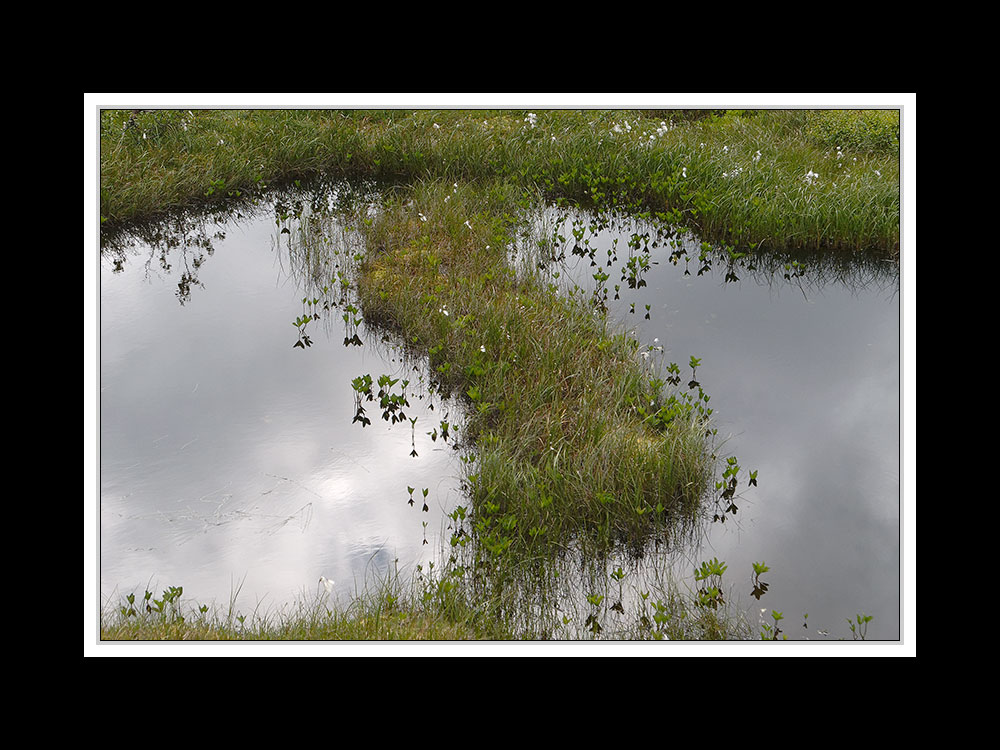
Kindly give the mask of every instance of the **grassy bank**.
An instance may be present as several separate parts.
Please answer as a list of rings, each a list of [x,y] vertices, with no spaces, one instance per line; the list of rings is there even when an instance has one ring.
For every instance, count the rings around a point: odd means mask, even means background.
[[[659,112],[361,111],[104,112],[101,130],[101,218],[109,229],[194,206],[221,206],[263,194],[269,186],[321,175],[365,178],[408,185],[387,195],[376,213],[353,215],[352,226],[363,246],[349,279],[367,324],[391,331],[416,356],[429,360],[437,389],[460,398],[468,409],[461,436],[472,450],[465,479],[469,506],[454,508],[444,569],[422,571],[404,586],[396,579],[364,592],[345,610],[311,603],[293,611],[259,618],[158,605],[151,611],[114,606],[103,618],[102,637],[109,639],[485,639],[585,637],[698,639],[759,637],[737,614],[727,614],[718,561],[704,565],[691,592],[669,585],[638,590],[628,603],[613,591],[626,575],[616,556],[654,544],[669,544],[699,523],[714,487],[725,495],[747,486],[734,456],[720,479],[706,396],[698,387],[681,388],[679,370],[649,368],[640,345],[584,297],[569,295],[518,265],[519,235],[533,209],[551,199],[598,209],[645,213],[666,227],[688,227],[720,242],[814,252],[878,250],[885,256],[899,249],[898,124],[891,117],[794,112],[700,113]],[[581,554],[594,568],[572,614],[554,614],[565,572],[553,560]]]
[[[418,354],[428,356],[441,388],[464,397],[470,407],[464,435],[476,445],[477,460],[467,482],[474,508],[466,520],[485,547],[499,552],[510,546],[546,549],[548,540],[561,547],[584,534],[595,536],[602,548],[612,541],[640,545],[651,535],[663,537],[681,519],[692,517],[710,483],[712,463],[705,442],[705,409],[664,387],[666,383],[641,362],[640,345],[585,300],[561,294],[531,273],[517,273],[509,256],[520,221],[516,217],[521,201],[501,184],[490,191],[472,190],[455,183],[432,182],[419,184],[412,193],[387,205],[363,230],[370,250],[357,274],[357,288],[367,322],[391,329]]]
[[[546,111],[380,111],[256,110],[140,111],[115,110],[101,113],[101,218],[111,224],[146,218],[188,205],[237,198],[271,185],[320,174],[398,181],[439,178],[446,181],[498,179],[543,191],[547,197],[663,213],[699,232],[703,239],[734,244],[897,252],[899,241],[899,191],[898,112],[772,111],[715,112],[550,110]]]
[[[160,594],[135,592],[107,605],[101,615],[100,639],[107,641],[433,641],[443,642],[532,640],[557,641],[753,641],[781,639],[781,614],[771,611],[751,621],[742,610],[730,587],[721,589],[724,572],[707,564],[697,587],[679,585],[674,577],[659,576],[644,580],[641,589],[630,581],[636,570],[617,567],[601,581],[571,582],[583,593],[563,598],[550,589],[555,598],[545,607],[529,606],[520,596],[523,586],[506,592],[494,588],[487,597],[475,583],[473,571],[449,565],[445,570],[420,569],[405,577],[397,571],[368,582],[345,603],[322,591],[276,610],[244,609],[234,601],[225,607],[202,605],[188,600],[182,588],[172,587]]]

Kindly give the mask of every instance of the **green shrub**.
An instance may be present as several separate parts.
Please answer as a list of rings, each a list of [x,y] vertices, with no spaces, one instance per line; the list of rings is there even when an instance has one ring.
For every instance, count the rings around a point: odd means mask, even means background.
[[[900,114],[898,110],[873,110],[821,110],[810,113],[806,127],[806,135],[808,139],[821,146],[844,148],[862,152],[887,153],[897,152],[899,148]]]

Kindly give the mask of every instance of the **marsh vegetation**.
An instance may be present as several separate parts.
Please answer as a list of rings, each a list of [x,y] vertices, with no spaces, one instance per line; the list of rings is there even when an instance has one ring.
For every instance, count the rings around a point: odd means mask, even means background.
[[[214,218],[262,217],[271,228],[271,247],[297,288],[296,310],[284,320],[286,356],[317,357],[324,348],[351,366],[335,394],[310,393],[319,414],[333,397],[350,413],[335,428],[346,442],[390,434],[395,457],[418,462],[435,451],[449,457],[418,479],[399,474],[389,494],[409,516],[423,561],[402,566],[390,551],[369,567],[346,600],[308,588],[297,603],[245,612],[238,604],[184,606],[178,580],[163,591],[106,595],[103,639],[588,639],[753,640],[803,636],[787,624],[792,615],[770,607],[773,566],[756,557],[738,570],[703,547],[708,528],[739,525],[746,505],[769,479],[737,451],[718,421],[711,362],[697,345],[681,351],[655,327],[670,301],[657,269],[672,268],[680,280],[714,278],[718,287],[779,287],[808,301],[824,288],[892,290],[898,282],[899,222],[898,112],[500,111],[167,111],[102,113],[101,208],[103,266],[110,278],[138,262],[176,279],[175,304],[198,299],[218,238]],[[279,528],[314,523],[331,492],[310,490],[309,511],[296,493],[270,521]],[[853,638],[865,637],[871,614],[844,611]],[[210,497],[219,519],[235,491]],[[428,477],[443,470],[456,480],[445,491]],[[298,386],[290,368],[281,376],[293,392]],[[284,489],[298,480],[270,472]],[[273,493],[262,486],[243,489],[244,495]],[[369,562],[379,544],[357,554]],[[727,414],[746,407],[728,400]],[[118,507],[108,491],[101,505]]]

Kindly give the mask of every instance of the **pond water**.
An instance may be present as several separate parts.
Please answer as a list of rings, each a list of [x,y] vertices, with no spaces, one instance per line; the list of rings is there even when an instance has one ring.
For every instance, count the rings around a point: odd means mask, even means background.
[[[605,300],[610,318],[624,322],[649,352],[678,365],[687,383],[691,356],[701,360],[696,377],[711,400],[723,456],[735,455],[746,471],[758,471],[758,484],[736,500],[737,512],[712,525],[703,546],[689,553],[688,575],[703,560],[715,557],[728,564],[727,577],[750,607],[783,612],[782,628],[790,639],[851,638],[846,619],[861,613],[872,615],[867,634],[868,640],[897,640],[900,636],[900,317],[898,264],[870,258],[826,264],[807,262],[800,268],[764,255],[757,259],[708,256],[701,262],[701,244],[691,236],[657,242],[657,232],[636,221],[594,227],[593,217],[548,211],[540,234],[553,238],[541,267],[563,291],[577,289]],[[758,604],[750,596],[752,563],[764,561],[771,570],[761,578],[771,587]]]
[[[126,594],[183,585],[186,600],[227,605],[235,593],[244,614],[259,604],[278,606],[317,595],[320,575],[335,580],[338,593],[351,594],[370,576],[436,559],[444,511],[455,506],[458,478],[456,453],[443,439],[426,434],[448,414],[448,404],[436,401],[420,385],[423,374],[405,362],[396,348],[358,325],[358,339],[347,344],[341,308],[320,309],[301,338],[295,323],[304,313],[303,297],[315,293],[269,208],[252,217],[193,227],[103,258],[101,272],[100,341],[100,572],[102,597],[115,603]],[[406,422],[383,421],[378,400],[365,404],[371,424],[358,423],[353,379],[366,374],[399,378],[393,392],[402,394],[402,380],[408,378]]]
[[[254,215],[190,226],[102,258],[100,322],[100,573],[102,597],[113,604],[123,594],[183,585],[188,601],[227,603],[237,590],[242,611],[316,596],[319,576],[335,579],[340,595],[353,593],[369,575],[437,559],[445,514],[461,501],[459,453],[431,429],[443,419],[458,422],[458,408],[426,392],[427,374],[365,326],[342,323],[343,301],[321,310],[330,295],[316,290],[309,262],[295,255],[270,206]],[[586,236],[587,254],[572,254],[573,239],[555,245],[565,258],[542,266],[555,284],[595,292],[594,272],[605,270],[608,314],[684,372],[691,356],[701,359],[697,377],[710,397],[724,455],[735,455],[746,471],[757,470],[759,485],[737,497],[738,512],[711,526],[706,541],[676,568],[688,574],[701,560],[716,557],[728,563],[727,582],[735,585],[748,607],[781,610],[788,638],[850,638],[845,619],[861,612],[872,615],[868,639],[895,640],[900,637],[899,276],[894,264],[795,269],[719,263],[703,268],[695,238],[672,247],[635,239],[638,225],[604,226]],[[360,425],[352,379],[365,374],[410,380],[405,422],[382,421],[377,402],[364,402],[372,424]],[[751,563],[766,561],[770,590],[758,604],[750,596]],[[570,237],[582,221],[549,213],[540,232]],[[635,289],[620,273],[633,260]],[[293,325],[313,311],[321,315],[304,326]]]

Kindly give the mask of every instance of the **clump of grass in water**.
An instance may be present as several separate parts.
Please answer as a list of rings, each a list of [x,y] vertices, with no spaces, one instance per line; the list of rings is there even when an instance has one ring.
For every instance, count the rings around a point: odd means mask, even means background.
[[[452,183],[432,182],[417,185],[410,200],[391,202],[376,219],[359,224],[370,248],[383,248],[362,263],[357,282],[366,321],[394,329],[412,346],[429,354],[431,367],[445,388],[463,395],[471,408],[464,435],[475,443],[475,456],[466,481],[474,503],[467,524],[486,552],[500,556],[512,548],[525,553],[563,548],[573,539],[602,547],[619,542],[641,546],[648,538],[665,538],[681,519],[693,519],[710,482],[711,458],[701,423],[679,419],[656,428],[643,412],[664,399],[638,358],[638,343],[610,325],[604,316],[580,301],[564,298],[532,275],[515,273],[506,262],[521,195],[504,188],[478,191]]]

